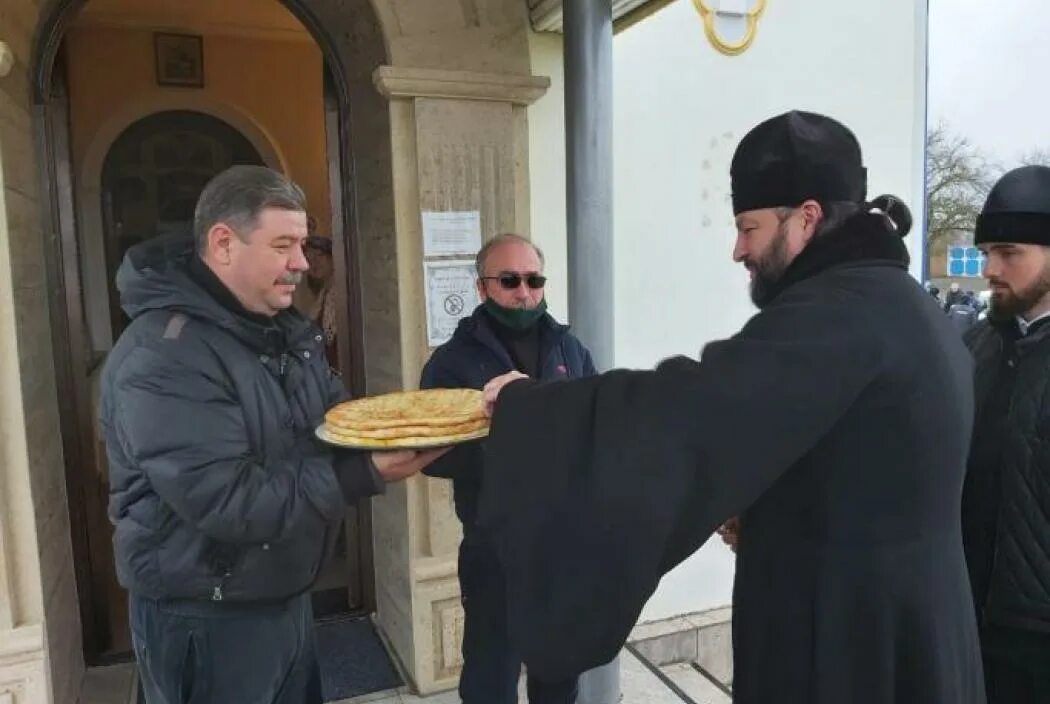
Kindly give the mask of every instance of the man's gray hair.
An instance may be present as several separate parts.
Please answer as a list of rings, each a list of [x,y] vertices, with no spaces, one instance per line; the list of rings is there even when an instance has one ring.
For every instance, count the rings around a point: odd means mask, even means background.
[[[503,233],[496,236],[486,242],[478,252],[475,259],[475,264],[478,277],[483,277],[486,275],[485,270],[486,259],[491,251],[502,244],[513,243],[523,244],[531,247],[536,253],[542,268],[545,264],[545,258],[541,248],[530,240],[522,236],[511,233]]]
[[[208,233],[216,224],[223,223],[244,240],[257,228],[259,215],[264,209],[274,208],[292,211],[306,212],[306,198],[301,188],[281,173],[261,166],[237,165],[229,168],[212,178],[204,188],[198,200],[194,215],[194,235],[198,252],[202,253],[206,250]]]

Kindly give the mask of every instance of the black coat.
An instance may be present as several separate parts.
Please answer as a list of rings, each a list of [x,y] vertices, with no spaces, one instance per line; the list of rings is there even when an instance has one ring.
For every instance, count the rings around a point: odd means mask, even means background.
[[[1041,323],[1026,336],[1020,338],[1014,323],[995,325],[987,321],[974,328],[966,339],[976,361],[975,381],[978,423],[974,431],[974,451],[971,457],[963,514],[964,532],[978,610],[985,624],[1050,633],[1050,401],[1050,323]],[[1010,383],[1005,398],[995,399],[1004,383]],[[994,419],[986,410],[995,403]]]
[[[451,339],[435,349],[423,370],[420,388],[467,388],[480,389],[493,378],[517,368],[510,354],[493,329],[493,323],[480,305],[470,316],[461,320]],[[570,333],[568,326],[560,324],[548,313],[538,321],[540,366],[538,378],[547,381],[587,377],[596,373],[591,355],[577,338]],[[468,534],[474,527],[483,472],[482,443],[469,443],[455,448],[427,468],[426,473],[430,476],[453,479],[457,515]]]
[[[348,503],[378,492],[382,485],[362,455],[337,457],[314,440],[313,432],[328,407],[346,396],[342,385],[326,365],[322,333],[295,310],[284,311],[263,325],[233,311],[237,303],[215,278],[211,289],[232,300],[226,305],[188,274],[193,243],[158,238],[130,250],[117,275],[123,307],[132,320],[107,359],[102,382],[101,417],[108,453],[111,489],[109,516],[115,527],[113,540],[118,580],[125,588],[144,597],[251,601],[282,600],[311,587]]]
[[[545,385],[522,381],[507,386],[497,407],[489,442],[480,521],[494,537],[507,572],[511,635],[533,673],[555,681],[615,657],[662,575],[696,550],[728,517],[743,515],[734,596],[734,700],[739,704],[797,703],[802,704],[980,704],[984,699],[977,635],[960,534],[960,501],[972,416],[972,363],[960,338],[933,300],[907,275],[905,247],[878,217],[864,214],[810,244],[788,269],[772,302],[731,339],[707,345],[700,363],[679,357],[650,372],[617,371],[579,382]]]

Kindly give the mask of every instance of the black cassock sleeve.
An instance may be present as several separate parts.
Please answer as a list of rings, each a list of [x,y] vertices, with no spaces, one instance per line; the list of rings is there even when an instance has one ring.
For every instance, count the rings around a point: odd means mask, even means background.
[[[789,292],[776,305],[755,316],[735,338],[707,345],[701,362],[675,357],[652,371],[615,371],[588,379],[542,384],[523,380],[505,387],[499,400],[487,444],[480,520],[495,542],[507,574],[510,636],[533,675],[557,681],[613,659],[663,575],[697,549],[723,521],[741,512],[824,436],[878,375],[884,361],[877,341],[845,306]]]

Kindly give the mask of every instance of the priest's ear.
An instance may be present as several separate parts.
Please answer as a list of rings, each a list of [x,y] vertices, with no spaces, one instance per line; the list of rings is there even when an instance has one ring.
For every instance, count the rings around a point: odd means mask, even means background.
[[[803,238],[803,244],[807,246],[817,232],[820,224],[826,215],[821,204],[815,200],[811,199],[803,202],[797,209],[800,219],[800,224],[802,228]]]

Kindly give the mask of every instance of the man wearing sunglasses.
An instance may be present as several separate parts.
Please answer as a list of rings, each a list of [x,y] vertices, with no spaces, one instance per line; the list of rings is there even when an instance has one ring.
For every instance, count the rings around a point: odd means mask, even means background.
[[[491,379],[512,370],[542,380],[588,377],[596,372],[590,354],[572,334],[547,313],[544,297],[543,255],[540,249],[523,237],[507,233],[491,239],[476,255],[477,287],[482,304],[469,317],[462,320],[451,340],[436,349],[422,372],[421,388],[481,388]],[[430,468],[429,475],[453,479],[456,512],[463,525],[464,537],[459,554],[459,575],[465,618],[462,672],[459,691],[464,704],[516,704],[521,659],[510,647],[507,628],[504,574],[488,537],[476,527],[477,507],[482,484],[483,449],[479,442],[457,447]],[[572,704],[576,697],[576,678],[548,684],[530,676],[527,683],[530,704]]]

